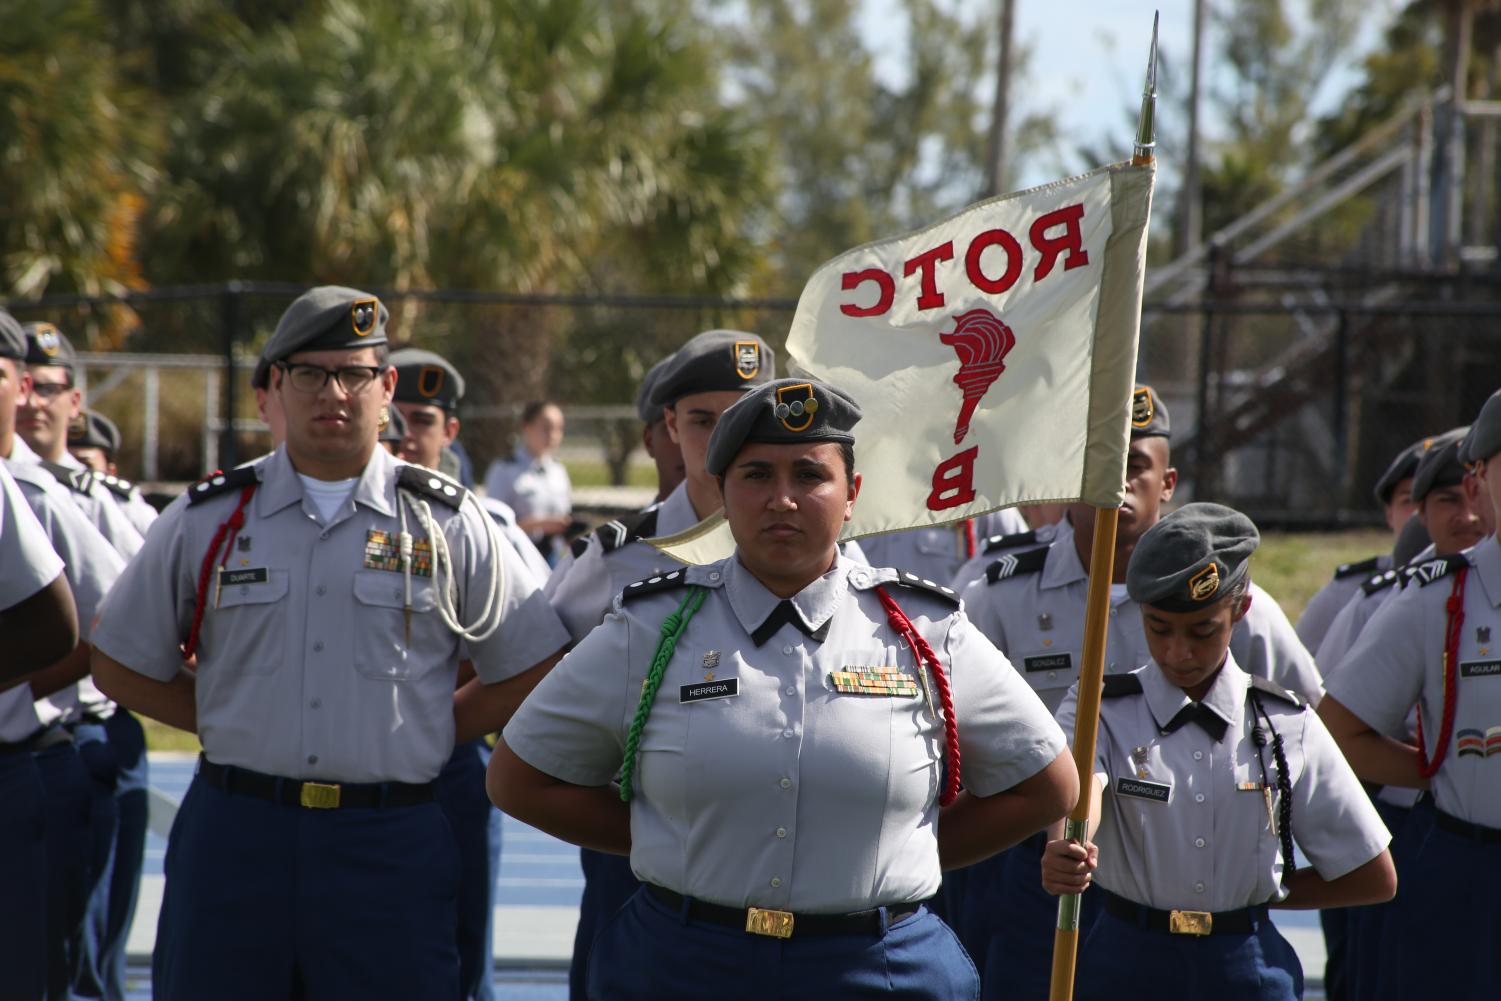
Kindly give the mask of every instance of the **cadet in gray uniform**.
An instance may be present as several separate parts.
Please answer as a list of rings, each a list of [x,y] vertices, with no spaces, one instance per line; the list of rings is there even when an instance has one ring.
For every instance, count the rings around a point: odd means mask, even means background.
[[[1308,650],[1317,651],[1334,618],[1371,576],[1383,573],[1392,567],[1389,554],[1382,553],[1364,560],[1341,565],[1336,568],[1333,578],[1310,599],[1296,625],[1298,636]],[[1403,449],[1392,461],[1376,483],[1373,492],[1395,541],[1406,522],[1417,508],[1412,493],[1412,482],[1419,460],[1433,439],[1424,438]]]
[[[7,684],[19,677],[63,658],[76,646],[79,638],[77,615],[61,561],[53,551],[45,533],[5,465],[0,462],[0,564],[8,569],[0,579],[0,640],[7,652],[0,674],[0,684]],[[0,372],[0,380],[9,377]]]
[[[102,535],[128,560],[141,548],[143,537],[118,504],[117,496],[67,451],[67,429],[81,414],[81,393],[74,384],[75,352],[66,338],[51,323],[26,323],[27,368],[32,380],[32,391],[17,402],[16,429],[21,440],[7,457],[16,462],[38,461],[65,487]]]
[[[158,514],[135,485],[119,476],[115,460],[121,444],[119,428],[101,412],[84,408],[80,419],[70,424],[67,440],[68,454],[85,468],[93,472],[95,480],[107,488],[132,524],[143,537]]]
[[[725,412],[711,438],[704,468],[723,483],[724,509],[738,548],[729,559],[654,576],[626,587],[607,621],[583,640],[517,712],[491,762],[490,791],[500,807],[559,837],[629,856],[645,885],[599,934],[589,975],[590,998],[960,998],[975,992],[974,972],[949,930],[922,906],[938,888],[940,867],[960,865],[996,851],[1066,808],[1077,784],[1057,726],[1000,654],[967,623],[951,589],[924,584],[915,574],[855,564],[835,544],[859,494],[851,429],[861,414],[849,397],[816,381],[787,379],[761,386]]]
[[[1438,997],[1472,999],[1493,997],[1501,980],[1501,954],[1486,946],[1501,934],[1501,775],[1495,762],[1501,761],[1501,666],[1493,636],[1501,636],[1501,546],[1492,535],[1466,552],[1414,564],[1405,575],[1402,588],[1380,607],[1326,681],[1328,693],[1318,709],[1358,774],[1369,783],[1430,790],[1435,810],[1429,828],[1403,858],[1403,902],[1386,916],[1381,932],[1382,962],[1376,998]],[[1467,449],[1495,513],[1501,506],[1501,395],[1489,398],[1476,420]],[[1405,720],[1415,702],[1420,716],[1416,742],[1405,740]]]
[[[1303,995],[1303,975],[1296,954],[1270,921],[1268,907],[1308,909],[1389,900],[1397,884],[1383,825],[1329,733],[1296,693],[1241,670],[1229,646],[1233,623],[1246,613],[1249,559],[1258,542],[1257,530],[1244,515],[1220,505],[1195,503],[1166,516],[1140,538],[1126,580],[1140,614],[1152,655],[1146,667],[1105,679],[1091,796],[1090,835],[1084,843],[1062,840],[1062,825],[1055,826],[1043,857],[1042,882],[1049,893],[1076,892],[1103,897],[1103,915],[1090,931],[1079,958],[1076,998],[1145,1001],[1167,997],[1290,1000]],[[1077,694],[1075,687],[1059,710],[1059,723],[1072,734]],[[1295,844],[1312,866],[1296,863]]]
[[[861,538],[860,545],[871,566],[901,567],[948,586],[954,587],[962,567],[980,552],[985,542],[996,537],[1014,536],[1028,531],[1028,527],[1018,510],[1011,508],[964,520],[950,525],[921,527]]]
[[[970,584],[983,578],[991,564],[1010,551],[1015,550],[1018,556],[1021,551],[1044,547],[1052,542],[1060,528],[1068,524],[1066,511],[1065,516],[1057,522],[1045,524],[1022,531],[992,535],[981,541],[975,555],[964,563],[956,574],[952,586],[961,593]]]
[[[638,416],[642,423],[642,448],[653,461],[657,473],[658,490],[655,500],[660,503],[687,477],[681,446],[673,439],[667,427],[665,408],[652,402],[652,394],[663,371],[671,365],[673,355],[669,355],[656,363],[646,374],[638,387],[634,403]]]
[[[165,893],[154,956],[153,988],[158,999],[246,998],[456,998],[459,990],[455,930],[458,859],[452,832],[433,799],[432,783],[455,744],[497,728],[554,661],[566,637],[525,566],[459,484],[391,457],[375,443],[397,379],[386,358],[386,309],[375,297],[352,289],[320,286],[297,298],[283,315],[266,353],[272,364],[270,387],[285,413],[287,441],[269,456],[199,483],[166,510],[102,611],[94,633],[96,678],[120,703],[200,736],[204,752],[169,839]],[[461,647],[478,676],[455,692]],[[196,673],[181,670],[195,656]]]

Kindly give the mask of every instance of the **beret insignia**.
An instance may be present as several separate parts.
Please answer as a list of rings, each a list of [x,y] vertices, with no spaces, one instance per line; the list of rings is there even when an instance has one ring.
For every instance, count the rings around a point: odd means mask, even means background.
[[[378,300],[372,297],[359,299],[352,303],[350,307],[351,323],[354,333],[360,337],[368,336],[376,327],[378,315]]]
[[[1193,600],[1202,602],[1209,599],[1218,591],[1220,584],[1220,575],[1216,564],[1212,562],[1194,575],[1188,580],[1188,589]]]
[[[1145,387],[1140,387],[1133,392],[1131,418],[1131,423],[1134,428],[1144,428],[1150,424],[1154,415],[1154,406],[1151,391]]]
[[[57,328],[50,324],[43,323],[36,326],[33,333],[38,347],[43,353],[50,357],[56,357],[61,349],[61,341]]]
[[[436,396],[442,391],[446,376],[445,371],[441,367],[434,365],[424,365],[419,372],[417,382],[418,393],[425,398],[432,398]]]
[[[811,383],[799,383],[781,387],[776,390],[775,416],[788,431],[797,432],[805,431],[812,425],[818,405]]]
[[[742,379],[749,380],[755,378],[759,372],[760,358],[759,344],[755,341],[743,340],[737,340],[733,346],[735,361],[735,370]]]

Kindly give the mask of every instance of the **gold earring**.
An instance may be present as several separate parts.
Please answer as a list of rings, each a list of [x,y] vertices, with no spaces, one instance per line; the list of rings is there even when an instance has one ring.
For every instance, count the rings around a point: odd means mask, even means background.
[[[385,431],[390,422],[390,412],[388,407],[382,406],[379,412],[377,424],[379,433]]]

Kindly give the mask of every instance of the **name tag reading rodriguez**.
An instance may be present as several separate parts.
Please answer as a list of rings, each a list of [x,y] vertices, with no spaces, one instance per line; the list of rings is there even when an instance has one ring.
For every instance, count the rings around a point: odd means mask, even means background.
[[[219,585],[223,587],[261,583],[268,582],[268,568],[230,569],[225,568],[219,570]]]
[[[1072,670],[1071,653],[1064,653],[1024,657],[1023,661],[1024,671],[1028,673],[1044,671],[1065,670]]]
[[[829,683],[839,693],[892,697],[916,697],[921,693],[915,677],[896,667],[847,667],[829,674]]]
[[[1464,677],[1488,677],[1501,676],[1501,660],[1490,660],[1486,661],[1480,661],[1460,662],[1460,674]]]
[[[680,703],[687,703],[733,697],[738,695],[738,678],[729,678],[708,682],[702,682],[680,686]]]
[[[1163,803],[1168,803],[1171,791],[1171,785],[1122,777],[1117,782],[1116,791],[1117,795],[1150,800]]]

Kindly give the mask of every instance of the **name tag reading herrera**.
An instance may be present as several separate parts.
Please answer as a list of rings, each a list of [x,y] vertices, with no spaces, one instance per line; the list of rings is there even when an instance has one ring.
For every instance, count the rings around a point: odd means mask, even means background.
[[[1165,803],[1169,801],[1171,786],[1166,784],[1122,777],[1117,781],[1116,794],[1123,796],[1145,799]]]
[[[228,586],[258,583],[264,583],[268,581],[268,568],[250,568],[234,570],[222,568],[219,572],[219,582],[221,586]]]
[[[738,695],[738,678],[729,678],[708,682],[702,682],[680,686],[680,703],[687,703],[732,697]]]
[[[1489,660],[1487,661],[1477,661],[1461,662],[1460,667],[1461,677],[1486,677],[1501,676],[1501,660]]]

